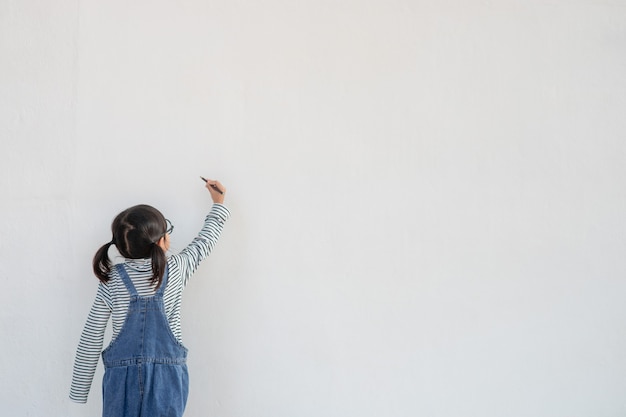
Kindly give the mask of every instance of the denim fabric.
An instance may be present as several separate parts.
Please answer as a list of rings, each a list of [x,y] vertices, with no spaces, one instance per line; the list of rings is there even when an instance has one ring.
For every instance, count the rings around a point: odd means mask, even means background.
[[[167,268],[161,285],[154,295],[149,297],[140,297],[122,264],[117,264],[116,267],[131,296],[127,315],[120,333],[102,353],[105,370],[103,381],[103,417],[179,417],[183,415],[188,395],[187,349],[177,341],[170,328],[165,313],[163,301],[163,293],[167,283]]]

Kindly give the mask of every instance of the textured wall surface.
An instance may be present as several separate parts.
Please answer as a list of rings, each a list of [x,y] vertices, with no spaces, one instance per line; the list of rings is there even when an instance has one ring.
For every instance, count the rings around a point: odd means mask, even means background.
[[[89,264],[96,249],[110,238],[110,221],[123,208],[139,203],[156,205],[176,225],[171,248],[179,251],[195,235],[211,202],[197,175],[217,177],[229,188],[227,203],[233,215],[213,256],[200,267],[184,296],[183,337],[190,350],[191,393],[186,416],[255,417],[359,416],[498,417],[614,417],[626,415],[626,279],[626,5],[618,0],[531,1],[513,0],[178,1],[6,0],[0,1],[0,370],[0,402],[3,416],[100,416],[101,363],[87,405],[72,404],[67,397],[75,348],[97,285]]]

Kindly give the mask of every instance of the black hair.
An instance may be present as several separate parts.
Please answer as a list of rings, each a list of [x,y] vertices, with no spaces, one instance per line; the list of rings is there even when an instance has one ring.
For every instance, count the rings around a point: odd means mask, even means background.
[[[144,204],[131,207],[118,214],[112,222],[112,240],[99,248],[93,259],[93,269],[96,276],[102,283],[107,282],[113,265],[108,256],[108,251],[111,245],[115,244],[118,251],[122,256],[128,259],[138,259],[151,258],[153,274],[150,281],[158,288],[161,284],[166,265],[166,255],[162,248],[157,244],[161,237],[165,236],[167,227],[165,217],[155,208]]]

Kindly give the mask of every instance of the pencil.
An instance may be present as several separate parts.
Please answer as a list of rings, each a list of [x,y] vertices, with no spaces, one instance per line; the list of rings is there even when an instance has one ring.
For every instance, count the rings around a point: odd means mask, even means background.
[[[221,194],[223,194],[223,191],[221,190],[216,186],[215,185],[211,185],[211,186],[213,189]],[[205,178],[201,176],[200,175],[201,181],[202,179],[205,183],[209,181]]]

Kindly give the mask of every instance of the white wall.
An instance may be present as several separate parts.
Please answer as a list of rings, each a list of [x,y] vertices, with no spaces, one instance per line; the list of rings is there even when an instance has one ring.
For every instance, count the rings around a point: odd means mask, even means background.
[[[94,251],[109,238],[110,220],[121,210],[140,201],[155,205],[176,224],[173,246],[180,249],[194,236],[210,203],[197,175],[216,176],[229,188],[227,203],[234,214],[213,257],[202,265],[185,295],[183,333],[190,351],[191,393],[186,416],[258,417],[355,416],[503,417],[528,416],[625,416],[626,364],[626,256],[626,8],[623,0],[502,1],[300,0],[238,1],[4,0],[0,2],[0,189],[0,331],[0,401],[3,416],[100,416],[101,364],[86,407],[67,400],[74,350],[97,285],[89,267]]]

